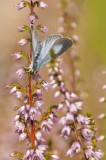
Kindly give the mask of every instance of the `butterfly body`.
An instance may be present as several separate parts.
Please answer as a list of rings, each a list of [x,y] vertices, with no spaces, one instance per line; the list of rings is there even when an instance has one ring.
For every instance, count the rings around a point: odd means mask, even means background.
[[[45,65],[49,62],[51,61],[51,50],[53,49],[55,55],[55,59],[56,58],[64,53],[67,49],[71,47],[72,43],[72,40],[69,38],[61,36],[63,35],[58,34],[54,34],[49,36],[40,43],[39,42],[36,32],[34,29],[33,25],[32,23],[30,29],[31,33],[31,37],[32,51],[32,60],[30,68],[32,72],[35,72]]]

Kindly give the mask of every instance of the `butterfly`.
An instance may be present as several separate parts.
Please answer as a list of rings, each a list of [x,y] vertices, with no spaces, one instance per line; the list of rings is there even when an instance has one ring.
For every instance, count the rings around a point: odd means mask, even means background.
[[[37,72],[40,68],[44,66],[51,61],[51,50],[53,50],[55,57],[56,58],[63,54],[66,50],[72,46],[72,40],[69,38],[61,36],[63,35],[57,34],[53,34],[44,39],[40,44],[39,41],[39,40],[35,30],[33,24],[30,25],[31,39],[32,55],[32,59],[31,63],[30,68],[32,72]]]

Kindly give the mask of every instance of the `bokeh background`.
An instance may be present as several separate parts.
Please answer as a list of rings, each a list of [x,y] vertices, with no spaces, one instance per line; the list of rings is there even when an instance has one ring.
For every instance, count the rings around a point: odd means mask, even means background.
[[[101,105],[98,101],[99,97],[106,96],[106,91],[101,90],[102,85],[106,84],[106,74],[102,74],[103,69],[106,71],[106,18],[106,0],[92,0],[94,1],[86,0],[69,0],[70,4],[74,11],[74,7],[75,7],[77,23],[77,29],[75,29],[75,34],[79,35],[79,41],[77,46],[78,54],[80,58],[79,62],[75,62],[75,66],[80,70],[81,76],[82,81],[79,82],[80,88],[82,95],[85,95],[84,100],[84,107],[83,112],[85,113],[88,111],[90,111],[94,117],[99,134],[102,135],[102,134],[106,135],[106,120],[97,120],[98,114],[102,113],[106,113],[106,107],[105,103]],[[15,6],[19,1],[15,0],[9,0],[7,1],[0,1],[0,17],[1,21],[0,26],[0,160],[5,160],[9,159],[8,155],[15,150],[24,150],[25,144],[26,143],[22,142],[18,143],[18,136],[14,132],[14,126],[12,120],[16,114],[12,107],[16,106],[18,102],[13,96],[9,95],[9,90],[4,89],[5,85],[6,85],[12,82],[16,82],[17,76],[16,78],[15,72],[22,66],[22,62],[14,62],[11,54],[20,51],[20,46],[16,43],[21,39],[29,33],[17,33],[16,30],[21,25],[25,24],[29,25],[28,18],[29,12],[28,8],[18,11]],[[44,34],[38,32],[40,39],[41,39],[53,33],[57,33],[58,28],[62,25],[58,22],[58,18],[62,15],[61,9],[56,8],[56,4],[60,1],[58,0],[45,0],[49,7],[46,9],[37,11],[39,14],[39,20],[37,20],[37,23],[46,25],[50,31]],[[65,142],[58,141],[59,136],[55,136],[55,131],[54,131],[52,135],[54,134],[52,137],[54,141],[54,147],[60,150],[61,153],[65,150]],[[47,105],[52,104],[54,101],[52,97],[53,95],[52,91],[49,90],[49,93],[45,93],[44,99]],[[40,72],[46,81],[48,77],[46,66]],[[100,146],[106,154],[106,142],[100,144]],[[64,77],[67,82],[68,76],[68,72]],[[23,49],[28,53],[28,47]],[[63,70],[67,66],[66,61]],[[106,156],[102,159],[105,160]],[[50,135],[47,136],[50,137]]]

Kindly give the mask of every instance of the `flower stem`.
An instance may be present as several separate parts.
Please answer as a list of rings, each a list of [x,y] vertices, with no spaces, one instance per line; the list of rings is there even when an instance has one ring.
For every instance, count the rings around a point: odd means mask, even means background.
[[[30,136],[32,144],[32,147],[34,147],[35,136],[34,129],[34,123],[32,119],[31,121],[31,136]],[[30,108],[32,105],[32,95],[31,82],[31,73],[29,73],[29,94]],[[33,4],[32,0],[31,1],[31,14],[33,11]],[[32,51],[30,47],[30,58],[32,61]]]

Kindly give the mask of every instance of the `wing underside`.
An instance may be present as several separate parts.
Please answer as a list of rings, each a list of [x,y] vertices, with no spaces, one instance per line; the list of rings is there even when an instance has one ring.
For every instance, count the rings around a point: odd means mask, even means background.
[[[42,53],[41,51],[37,60],[37,66],[36,70],[37,70],[45,65],[49,62],[50,62],[51,58],[51,49],[55,50],[54,51],[55,57],[56,58],[64,53],[67,49],[71,47],[72,43],[72,40],[68,38],[63,38],[62,36],[58,38],[53,41],[55,43],[51,43],[53,44],[51,45],[50,46],[48,42],[45,46],[45,44],[43,44],[43,49],[41,49]],[[47,46],[48,43],[49,46]]]

